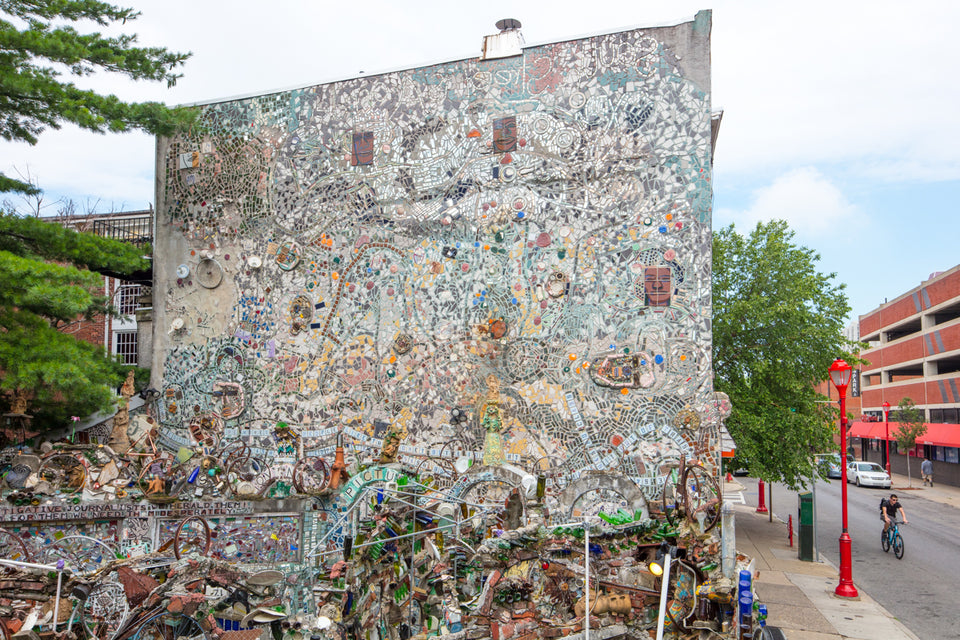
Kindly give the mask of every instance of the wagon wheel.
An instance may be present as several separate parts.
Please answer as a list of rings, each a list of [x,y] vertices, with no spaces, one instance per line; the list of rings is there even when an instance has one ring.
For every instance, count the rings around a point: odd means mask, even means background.
[[[191,553],[198,553],[203,556],[209,556],[212,545],[212,537],[210,528],[206,520],[198,516],[193,516],[183,520],[178,526],[174,538],[173,544],[175,556],[178,560]]]
[[[21,538],[15,534],[5,529],[0,529],[0,558],[20,562],[33,562],[32,557],[27,547]]]
[[[294,487],[298,493],[306,495],[321,495],[328,487],[331,475],[329,467],[322,457],[314,457],[297,461],[293,471],[293,481]]]
[[[567,616],[573,616],[574,606],[583,590],[583,580],[567,571],[562,569],[555,572],[548,572],[543,594],[549,598],[556,611]]]
[[[711,529],[719,522],[721,515],[722,495],[718,482],[702,466],[686,466],[683,476],[683,486],[685,515],[690,524],[698,526],[703,534]]]
[[[45,458],[41,463],[38,470],[38,476],[63,493],[73,494],[82,490],[86,484],[88,474],[86,466],[80,459],[72,455],[63,453],[56,453]]]
[[[75,573],[87,573],[97,570],[107,563],[116,559],[118,555],[114,547],[98,539],[81,535],[72,535],[63,537],[42,548],[41,555],[44,564],[57,564],[58,561],[63,560],[66,567]]]

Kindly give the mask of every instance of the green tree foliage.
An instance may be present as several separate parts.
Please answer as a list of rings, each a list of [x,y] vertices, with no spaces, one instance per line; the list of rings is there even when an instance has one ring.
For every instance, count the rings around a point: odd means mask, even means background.
[[[917,407],[910,397],[903,397],[898,404],[897,419],[899,427],[893,434],[897,443],[898,450],[906,454],[915,448],[917,439],[925,434],[927,430],[924,420],[924,412]],[[912,486],[912,480],[910,470],[910,456],[907,455],[908,486]]]
[[[856,363],[841,332],[845,318],[850,311],[843,284],[833,284],[834,274],[823,275],[815,269],[820,255],[793,242],[794,234],[783,220],[758,224],[748,236],[741,236],[732,225],[713,233],[713,352],[716,389],[728,393],[734,408],[726,424],[737,445],[737,464],[748,467],[754,477],[785,482],[795,488],[816,472],[812,454],[833,449],[832,435],[837,427],[836,413],[814,387],[828,376],[828,368],[837,356]]]
[[[128,368],[110,359],[103,347],[84,343],[63,330],[79,318],[91,318],[100,314],[116,314],[103,294],[103,279],[98,270],[127,274],[149,269],[149,262],[142,257],[143,249],[114,240],[77,232],[40,219],[0,212],[0,391],[4,392],[0,401],[4,411],[8,411],[11,391],[26,389],[32,398],[28,412],[35,416],[33,425],[40,430],[66,426],[71,415],[81,416],[110,409],[114,398],[113,390],[121,384]]]
[[[122,132],[138,128],[156,134],[169,134],[193,121],[196,113],[185,109],[173,110],[157,102],[131,103],[122,101],[114,95],[102,95],[64,80],[64,76],[85,77],[101,71],[117,73],[135,80],[165,81],[171,87],[180,76],[173,72],[191,55],[170,52],[160,47],[137,47],[135,35],[106,36],[100,33],[80,33],[74,25],[96,25],[103,27],[135,20],[140,13],[95,0],[0,0],[0,136],[8,140],[36,144],[39,135],[46,127],[59,128],[65,121],[95,132]],[[0,174],[0,191],[38,192],[35,185]]]

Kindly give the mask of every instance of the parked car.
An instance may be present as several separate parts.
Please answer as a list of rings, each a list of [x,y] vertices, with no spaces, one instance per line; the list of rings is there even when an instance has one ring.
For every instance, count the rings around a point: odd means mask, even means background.
[[[827,454],[820,454],[815,457],[816,463],[818,467],[825,470],[828,478],[838,479],[842,478],[842,471],[840,455],[836,453],[831,453]]]
[[[853,482],[858,486],[871,486],[885,488],[890,488],[892,484],[889,474],[877,463],[860,461],[850,463],[847,468],[847,482]]]

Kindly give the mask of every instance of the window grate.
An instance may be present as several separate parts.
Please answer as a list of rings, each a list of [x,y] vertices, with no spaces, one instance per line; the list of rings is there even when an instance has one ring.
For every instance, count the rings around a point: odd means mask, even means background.
[[[123,315],[129,316],[134,315],[136,311],[140,308],[139,299],[141,295],[142,289],[141,285],[134,284],[132,285],[122,285],[119,289],[117,298],[118,302],[119,312]]]
[[[123,364],[134,365],[138,365],[138,336],[136,331],[128,331],[126,332],[119,332],[115,333],[115,346],[114,353],[120,357]]]

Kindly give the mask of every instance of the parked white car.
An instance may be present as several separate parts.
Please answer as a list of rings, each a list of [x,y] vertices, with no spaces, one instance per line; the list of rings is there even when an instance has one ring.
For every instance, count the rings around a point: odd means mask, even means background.
[[[871,462],[850,462],[847,468],[847,482],[853,482],[858,486],[871,486],[885,488],[889,489],[892,485],[890,476],[887,473],[879,464]]]

